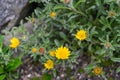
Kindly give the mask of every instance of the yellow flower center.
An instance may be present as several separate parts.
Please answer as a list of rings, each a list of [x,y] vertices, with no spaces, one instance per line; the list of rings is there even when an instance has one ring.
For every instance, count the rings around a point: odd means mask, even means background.
[[[36,48],[32,48],[32,50],[30,50],[34,53],[38,51],[37,50]]]
[[[70,54],[70,52],[68,48],[66,47],[61,46],[61,47],[58,48],[55,53],[56,57],[56,58],[61,59],[68,59]]]
[[[50,56],[54,57],[55,55],[55,51],[50,51],[49,55],[50,53]]]
[[[10,46],[11,48],[15,48],[19,46],[20,42],[18,38],[13,37],[10,41],[11,42]]]
[[[86,36],[86,31],[84,30],[80,30],[76,33],[75,37],[76,35],[76,38],[82,41],[82,40],[86,39],[87,35]]]
[[[96,67],[94,68],[94,72],[96,75],[100,75],[102,73],[102,69],[100,67]]]
[[[51,18],[53,18],[57,15],[55,14],[57,13],[53,12],[50,14]]]
[[[48,70],[53,68],[54,64],[54,62],[53,61],[49,59],[49,61],[48,59],[44,65],[46,69],[47,67]]]

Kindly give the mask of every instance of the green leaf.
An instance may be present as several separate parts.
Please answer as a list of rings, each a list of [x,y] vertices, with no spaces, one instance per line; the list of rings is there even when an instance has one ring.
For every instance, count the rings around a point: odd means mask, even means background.
[[[120,62],[120,58],[111,58],[112,61],[116,62]]]
[[[62,38],[66,41],[68,41],[67,36],[62,32],[59,33],[59,34],[61,38]]]
[[[55,10],[60,9],[64,9],[66,7],[62,5],[56,5],[54,8]]]
[[[52,80],[52,76],[50,74],[46,73],[42,75],[42,80]]]
[[[88,74],[94,67],[92,63],[91,62],[89,65],[84,68],[84,69]]]
[[[0,48],[0,53],[4,52],[3,51],[1,47]]]
[[[75,7],[78,7],[79,4],[83,2],[86,2],[86,0],[79,0],[75,5]]]
[[[0,37],[0,47],[1,49],[4,41],[4,39],[2,35],[1,34]]]
[[[39,77],[34,77],[29,80],[40,80]]]
[[[95,0],[97,5],[100,6],[101,4],[101,0]]]
[[[4,80],[6,76],[5,74],[1,75],[0,76],[0,80]]]
[[[102,55],[106,53],[106,50],[104,49],[98,49],[98,51],[97,49],[95,53],[99,55]]]
[[[79,0],[79,2],[86,2],[86,0]]]
[[[10,48],[6,46],[6,48],[5,46],[2,50],[3,53],[8,53]]]
[[[53,76],[56,77],[57,77],[57,70],[55,69],[53,69]]]
[[[0,74],[2,74],[4,72],[2,67],[0,65]]]
[[[104,3],[107,3],[112,2],[117,0],[104,0]]]
[[[60,45],[59,41],[56,39],[55,40],[54,39],[55,45],[59,47]]]
[[[20,58],[15,58],[17,59],[12,59],[8,64],[6,67],[6,70],[9,71],[15,70],[16,68],[20,66],[21,62],[22,63]]]
[[[120,68],[119,66],[116,70],[116,73],[119,73],[120,72]]]

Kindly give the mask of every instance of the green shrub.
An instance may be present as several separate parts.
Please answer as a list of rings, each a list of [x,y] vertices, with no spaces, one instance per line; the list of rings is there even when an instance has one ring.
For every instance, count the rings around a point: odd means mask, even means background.
[[[17,77],[16,74],[13,74],[15,70],[19,67],[21,63],[21,59],[18,57],[14,58],[13,56],[14,54],[12,50],[7,46],[3,46],[4,40],[4,38],[1,34],[0,37],[0,80],[12,80],[14,76],[14,79]]]
[[[41,4],[45,5],[43,7],[39,7],[35,9],[34,16],[32,17],[27,18],[29,22],[34,24],[33,32],[32,34],[28,33],[25,33],[26,37],[27,37],[27,41],[22,40],[20,48],[23,54],[31,54],[31,57],[35,58],[33,59],[35,60],[39,60],[46,68],[51,69],[54,71],[56,65],[61,64],[65,68],[68,66],[72,66],[72,63],[77,63],[77,59],[81,53],[82,55],[84,51],[85,55],[89,55],[91,59],[90,63],[86,68],[85,66],[85,71],[88,73],[95,73],[96,66],[98,70],[102,70],[99,75],[101,75],[104,79],[105,77],[104,73],[107,73],[103,71],[104,66],[103,65],[102,67],[103,63],[108,63],[107,66],[110,65],[115,62],[120,62],[120,53],[119,55],[120,49],[120,3],[116,0],[69,0],[66,2],[67,0],[59,0],[61,1],[55,0],[29,0],[32,2],[39,2],[37,3],[41,5]],[[51,54],[55,55],[51,57]],[[50,54],[51,50],[53,53]],[[48,61],[48,60],[52,60],[53,61]],[[118,68],[117,72],[120,69]],[[70,65],[65,65],[68,64]]]

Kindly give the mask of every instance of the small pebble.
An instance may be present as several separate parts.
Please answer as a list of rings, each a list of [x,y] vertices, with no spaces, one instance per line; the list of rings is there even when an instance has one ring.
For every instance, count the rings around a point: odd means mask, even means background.
[[[28,74],[27,77],[30,78],[31,76],[31,74]]]

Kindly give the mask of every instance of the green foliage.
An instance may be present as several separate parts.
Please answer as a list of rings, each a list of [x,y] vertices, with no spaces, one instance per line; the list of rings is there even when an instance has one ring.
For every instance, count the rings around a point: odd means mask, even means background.
[[[0,80],[4,80],[6,76],[4,75],[0,75]]]
[[[12,76],[16,76],[17,75],[10,73],[16,70],[20,65],[21,64],[21,60],[18,58],[14,59],[11,59],[8,63],[7,65],[3,64],[2,65],[1,67],[0,65],[0,79],[2,80],[7,79],[5,80],[9,80],[13,79]]]
[[[41,4],[44,6],[36,8],[33,15],[32,16],[27,18],[28,22],[34,25],[32,31],[33,29],[33,33],[29,33],[29,31],[25,30],[23,23],[21,23],[20,27],[17,29],[13,29],[12,28],[11,33],[19,32],[23,35],[19,36],[21,43],[19,47],[19,48],[23,54],[22,56],[28,54],[35,60],[39,61],[44,65],[45,62],[49,59],[51,59],[54,63],[55,64],[54,68],[58,65],[62,65],[64,68],[69,67],[73,65],[72,63],[77,63],[77,58],[78,58],[80,54],[84,52],[85,55],[89,55],[91,60],[89,65],[84,68],[84,70],[88,73],[93,73],[93,69],[97,66],[103,67],[105,66],[101,64],[110,65],[112,65],[112,63],[120,62],[120,10],[120,3],[116,0],[70,0],[70,2],[65,2],[65,0],[30,0],[30,2],[37,2],[40,6]],[[71,54],[67,60],[65,60],[57,59],[54,55],[54,57],[50,56],[49,52],[52,50],[56,50],[56,49],[61,46],[65,46],[70,49]],[[80,31],[78,30],[82,30],[86,31],[87,36],[84,40],[80,40],[76,38],[77,31]],[[106,79],[105,75],[104,70],[101,74],[102,77]],[[35,47],[38,50],[35,52],[30,50]],[[51,80],[51,76],[47,75],[44,75],[45,79],[45,80],[49,79],[46,77],[49,76]],[[26,37],[24,40],[23,37],[21,37],[25,35]],[[41,52],[40,48],[43,48],[43,51]],[[9,63],[11,64],[10,66],[15,64]],[[15,68],[19,66],[18,64]],[[119,68],[117,70],[119,73]],[[54,73],[54,71],[56,70],[52,69]],[[2,52],[1,48],[0,52]],[[34,18],[34,21],[30,21],[33,20]],[[19,59],[18,62],[20,62]]]
[[[21,59],[19,58],[13,58],[13,54],[12,50],[9,50],[11,49],[7,46],[3,46],[4,38],[1,34],[0,37],[0,80],[11,80],[12,78],[10,77],[14,76],[14,75],[10,73],[14,71],[20,66],[21,62]]]
[[[120,68],[119,66],[116,70],[116,73],[119,73],[120,72]]]
[[[39,77],[34,77],[29,80],[40,80]]]
[[[52,80],[52,76],[49,74],[46,73],[42,75],[42,80]]]
[[[91,63],[86,67],[83,69],[88,73],[92,72],[91,71],[94,67],[92,63]]]
[[[112,61],[116,62],[120,62],[120,58],[111,58]]]
[[[21,63],[22,63],[20,58],[14,58],[16,59],[11,59],[9,63],[7,64],[5,68],[7,72],[8,71],[12,71],[19,67]]]

